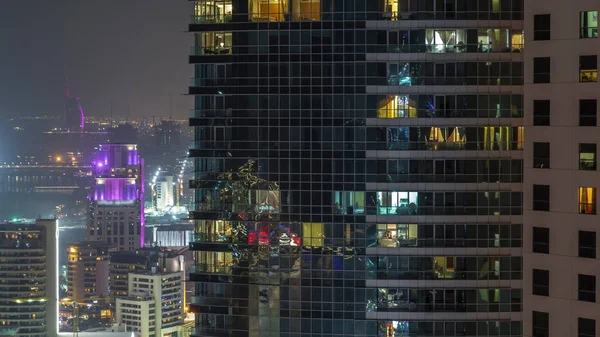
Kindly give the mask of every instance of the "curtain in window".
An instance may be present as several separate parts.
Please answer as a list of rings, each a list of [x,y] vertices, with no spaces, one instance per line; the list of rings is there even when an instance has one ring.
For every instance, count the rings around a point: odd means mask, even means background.
[[[259,1],[261,0],[249,0],[249,11],[248,9],[249,15],[249,19],[251,20],[255,20],[259,18],[261,14],[260,11],[260,5]]]
[[[297,21],[301,19],[301,15],[300,2],[302,0],[291,0],[292,2],[292,19],[295,21]]]

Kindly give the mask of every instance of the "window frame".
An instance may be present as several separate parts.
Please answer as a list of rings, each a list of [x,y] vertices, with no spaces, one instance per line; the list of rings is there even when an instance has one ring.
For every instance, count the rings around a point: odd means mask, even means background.
[[[533,126],[549,126],[551,122],[550,120],[551,102],[550,100],[533,100]]]
[[[597,126],[597,114],[598,106],[597,99],[579,99],[579,126],[593,126],[593,127]],[[586,111],[589,107],[590,111]],[[592,110],[594,110],[592,114]]]
[[[532,293],[535,295],[549,297],[549,283],[550,279],[549,270],[536,269],[532,269]]]
[[[578,274],[578,301],[588,302],[592,303],[596,303],[596,276],[594,275],[582,274]]]
[[[532,233],[532,252],[536,253],[545,254],[549,254],[550,250],[550,228],[546,227],[533,226]],[[539,240],[541,236],[544,240]]]
[[[533,83],[538,84],[551,83],[551,57],[533,57]]]
[[[547,169],[551,168],[550,167],[550,142],[533,142],[533,168]]]
[[[548,13],[544,14],[535,14],[534,16],[533,41],[544,41],[551,40],[551,14]],[[545,27],[537,27],[540,25],[544,25],[547,24],[547,28]]]
[[[588,231],[578,230],[578,257],[585,258],[590,258],[595,259],[597,255],[596,250],[596,238],[597,234],[593,231]],[[590,238],[592,242],[583,242]]]
[[[533,184],[533,191],[532,195],[533,201],[533,207],[532,207],[534,211],[546,211],[546,212],[550,211],[550,185]],[[541,195],[538,194],[547,194],[547,200],[540,199]]]

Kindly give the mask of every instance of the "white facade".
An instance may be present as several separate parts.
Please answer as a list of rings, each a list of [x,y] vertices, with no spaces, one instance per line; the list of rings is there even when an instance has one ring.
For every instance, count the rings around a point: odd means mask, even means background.
[[[524,301],[523,330],[525,336],[592,336],[591,329],[599,331],[600,307],[597,303],[600,268],[595,250],[596,233],[600,228],[596,196],[600,183],[600,174],[596,168],[596,147],[600,142],[600,133],[597,124],[597,107],[588,115],[579,108],[590,107],[579,100],[596,101],[600,96],[600,85],[597,81],[597,65],[586,65],[590,60],[595,61],[600,53],[600,41],[597,37],[597,16],[600,9],[600,2],[596,0],[563,1],[553,0],[537,1],[525,0],[525,29],[526,33],[525,64],[525,106],[527,126],[524,167],[524,220],[523,249],[524,253],[523,282]],[[549,71],[544,69],[548,61],[539,58],[549,58]],[[549,114],[544,113],[549,104]]]
[[[174,180],[172,175],[163,175],[160,179],[156,184],[156,207],[159,212],[165,212],[175,205],[174,184]]]
[[[174,273],[133,273],[129,274],[129,297],[117,298],[116,305],[117,322],[127,325],[129,329],[139,333],[141,337],[177,337],[182,336],[184,319],[184,276],[182,271]]]

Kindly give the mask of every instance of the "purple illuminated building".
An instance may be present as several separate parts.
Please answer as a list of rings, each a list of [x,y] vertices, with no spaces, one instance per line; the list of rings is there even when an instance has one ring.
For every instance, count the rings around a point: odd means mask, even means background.
[[[99,154],[94,164],[95,185],[90,197],[90,207],[88,221],[88,241],[100,241],[115,246],[120,250],[133,250],[144,246],[144,183],[143,160],[138,156],[137,144],[101,144]]]

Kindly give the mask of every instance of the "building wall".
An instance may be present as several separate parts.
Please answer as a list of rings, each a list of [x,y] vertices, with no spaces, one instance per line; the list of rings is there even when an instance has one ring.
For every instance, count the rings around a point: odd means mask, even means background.
[[[579,257],[579,231],[598,232],[598,214],[580,214],[578,187],[599,187],[597,170],[580,170],[579,143],[600,144],[600,137],[597,126],[579,126],[579,99],[600,99],[599,83],[580,83],[580,55],[598,55],[600,51],[600,40],[596,38],[580,39],[580,11],[600,11],[600,4],[593,0],[569,2],[551,1],[525,1],[525,28],[526,32],[525,73],[526,144],[525,150],[524,213],[524,267],[523,272],[524,296],[524,335],[533,336],[533,311],[549,314],[548,332],[550,336],[578,336],[578,318],[594,319],[595,331],[600,331],[598,324],[599,304],[578,300],[578,274],[599,276],[598,259]],[[534,83],[534,61],[535,57],[550,57],[550,83]],[[550,14],[550,40],[534,40],[534,15]],[[534,120],[534,100],[550,100],[550,126],[535,125]],[[541,211],[534,207],[533,185],[549,185],[549,205],[549,211]],[[549,297],[534,292],[533,269],[549,271]],[[541,240],[539,235],[534,236],[534,227],[549,229],[549,254],[534,250],[534,240]],[[549,143],[549,162],[542,167],[534,158],[534,143]],[[598,202],[594,199],[592,203],[595,212]],[[594,292],[598,292],[598,281]],[[549,336],[540,332],[539,336]]]
[[[188,92],[196,98],[189,124],[196,129],[191,156],[194,160],[195,209],[190,214],[195,221],[195,234],[189,248],[196,252],[196,267],[189,278],[196,283],[196,295],[190,307],[197,317],[194,335],[277,336],[302,336],[511,335],[521,335],[522,273],[522,178],[524,134],[523,111],[523,1],[474,0],[444,1],[348,1],[320,0],[302,1],[234,0],[214,4],[196,0],[193,22],[188,26],[196,41],[190,58],[195,75]]]
[[[79,303],[89,303],[109,297],[109,258],[110,246],[101,243],[93,242],[86,242],[82,243],[76,243],[68,245],[67,296],[75,301]]]
[[[3,295],[0,301],[0,315],[3,323],[0,329],[0,334],[21,336],[44,337],[55,337],[58,332],[58,220],[37,220],[35,224],[4,224],[0,230],[0,253],[3,257],[0,263],[0,279],[4,281],[0,285],[0,291]]]

